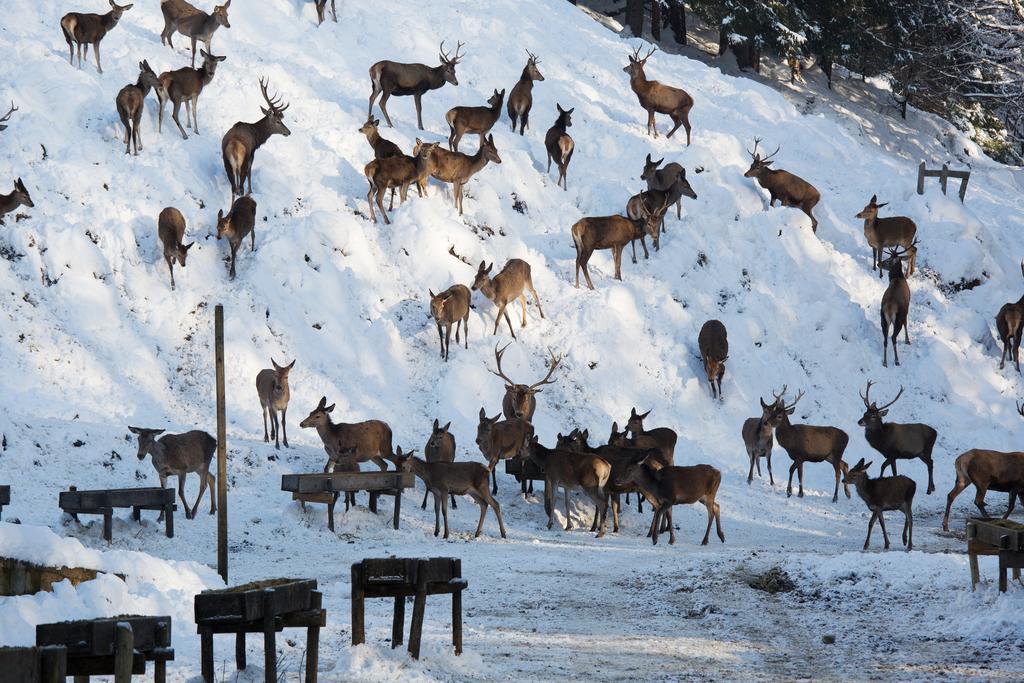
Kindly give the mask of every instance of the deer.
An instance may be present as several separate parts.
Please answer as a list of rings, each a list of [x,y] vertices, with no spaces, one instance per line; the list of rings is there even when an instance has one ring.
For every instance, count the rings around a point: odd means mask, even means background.
[[[835,489],[832,502],[837,503],[841,472],[844,476],[848,470],[848,466],[842,458],[850,438],[845,431],[831,426],[815,426],[804,424],[791,424],[789,417],[804,394],[803,390],[799,392],[796,398],[790,405],[785,402],[784,397],[787,387],[784,385],[782,392],[775,395],[775,402],[772,408],[770,422],[775,430],[775,436],[779,444],[787,453],[793,462],[790,468],[787,489],[787,497],[792,497],[792,480],[794,472],[798,473],[799,487],[798,497],[803,497],[803,466],[805,462],[826,462],[831,463],[835,471]],[[848,499],[851,497],[848,485],[844,483],[844,491]]]
[[[657,456],[648,458],[648,465],[655,467],[661,467],[674,464],[674,450],[675,440],[671,438],[675,434],[672,430],[665,428],[657,428],[652,431],[654,435],[646,433],[638,436],[630,436],[628,431],[625,427],[620,433],[617,421],[613,421],[607,444],[611,446],[656,452]],[[638,494],[638,513],[643,513],[643,496]],[[627,492],[625,503],[629,504],[629,493]],[[668,439],[672,439],[670,449],[667,444]],[[586,429],[582,434],[586,438]]]
[[[13,113],[19,110],[19,108],[15,106],[13,100],[12,100],[10,109],[6,113],[0,117],[0,133],[8,128],[7,122],[11,119]]]
[[[669,115],[674,125],[666,136],[670,139],[679,127],[683,126],[686,132],[688,147],[691,141],[691,128],[689,120],[689,113],[695,101],[688,93],[681,89],[665,85],[657,81],[648,80],[644,70],[646,62],[658,48],[654,47],[641,59],[639,53],[641,48],[637,47],[633,54],[629,56],[629,64],[622,70],[629,75],[631,88],[635,93],[642,108],[646,110],[648,115],[647,130],[648,135],[653,134],[654,139],[658,137],[655,119],[656,113]]]
[[[203,431],[194,430],[179,434],[164,434],[164,429],[140,428],[129,426],[129,431],[138,436],[138,460],[143,461],[147,454],[151,455],[152,463],[158,475],[161,488],[166,488],[168,477],[173,475],[178,477],[178,494],[185,509],[186,519],[195,519],[200,501],[209,485],[210,491],[210,515],[216,513],[215,478],[209,469],[217,444],[216,438]],[[184,483],[188,473],[197,473],[200,479],[200,490],[194,506],[189,507],[184,495]],[[162,509],[158,521],[163,521],[164,513]],[[158,439],[161,434],[165,435]]]
[[[336,470],[338,465],[344,463],[373,461],[381,471],[387,470],[386,460],[393,460],[395,456],[392,446],[392,430],[385,422],[378,420],[371,420],[355,423],[333,423],[330,416],[336,404],[326,405],[326,397],[322,397],[319,403],[300,424],[300,428],[315,428],[322,441],[328,460],[323,472],[328,473]]]
[[[534,429],[531,423],[520,418],[503,419],[500,413],[493,417],[488,417],[484,408],[480,408],[476,444],[488,462],[487,469],[492,473],[493,483],[492,494],[498,494],[495,469],[498,460],[516,458],[526,459],[530,441],[533,437]],[[526,484],[524,479],[523,490],[525,496]]]
[[[889,202],[877,203],[877,195],[872,195],[870,201],[855,217],[864,220],[864,235],[872,250],[873,270],[878,270],[879,278],[884,277],[881,265],[883,248],[900,246],[907,249],[910,256],[908,276],[913,274],[916,266],[916,251],[915,240],[917,226],[909,217],[897,216],[878,218],[878,209],[887,205]]]
[[[519,79],[510,92],[507,107],[507,113],[510,119],[513,134],[516,130],[517,120],[519,124],[519,132],[521,136],[529,125],[529,114],[532,107],[532,91],[534,81],[545,81],[544,77],[539,70],[537,66],[540,60],[531,52],[527,49],[528,60]]]
[[[767,209],[774,206],[775,201],[780,201],[782,206],[799,208],[812,220],[812,232],[816,233],[818,222],[811,211],[820,201],[820,192],[809,183],[788,171],[771,169],[772,159],[780,150],[781,146],[764,158],[756,151],[761,138],[755,138],[754,150],[748,150],[752,160],[750,168],[744,173],[744,177],[755,178],[760,186],[770,192],[770,200]]]
[[[460,328],[464,328],[465,348],[468,349],[468,323],[470,308],[471,294],[468,288],[460,284],[456,284],[435,295],[432,290],[428,290],[430,298],[430,310],[437,326],[441,349],[441,358],[448,362],[452,324],[456,324],[456,344],[459,344]]]
[[[502,401],[502,409],[505,419],[520,418],[532,423],[533,418],[536,408],[536,394],[542,391],[541,387],[555,383],[556,380],[550,379],[563,360],[563,356],[556,357],[552,351],[547,374],[540,380],[530,385],[516,383],[503,372],[501,365],[503,355],[511,342],[499,350],[497,344],[494,350],[497,370],[488,370],[493,374],[505,381],[505,394]]]
[[[290,136],[291,132],[283,122],[284,113],[291,104],[281,104],[281,99],[277,95],[270,97],[267,91],[268,82],[261,78],[259,82],[262,96],[267,104],[267,108],[261,107],[264,117],[254,123],[236,122],[223,136],[221,144],[224,167],[228,177],[232,192],[232,199],[243,194],[245,182],[248,181],[248,192],[252,194],[252,168],[255,152],[272,136],[276,134]]]
[[[594,525],[597,529],[597,538],[602,538],[606,534],[608,500],[604,488],[611,474],[611,465],[601,457],[567,450],[549,449],[540,444],[537,436],[531,438],[528,454],[529,459],[545,473],[545,507],[548,517],[547,527],[550,531],[553,525],[555,508],[554,496],[560,486],[563,490],[566,522],[565,532],[573,529],[569,505],[569,494],[571,490],[579,489],[595,503]]]
[[[649,253],[647,249],[645,238],[649,233],[652,238],[653,244],[656,251],[660,251],[660,235],[664,228],[666,214],[673,201],[668,192],[659,190],[647,190],[631,196],[626,205],[626,214],[628,218],[634,221],[644,220],[648,214],[655,214],[658,219],[650,231],[643,232],[638,237],[644,250],[645,259],[649,259]],[[633,246],[633,263],[636,263],[635,240]]]
[[[702,503],[707,510],[708,520],[705,534],[701,543],[707,546],[713,520],[715,522],[717,535],[722,543],[726,542],[720,519],[720,507],[715,498],[721,482],[721,472],[712,466],[704,464],[683,467],[669,466],[656,469],[649,466],[645,460],[630,463],[626,468],[625,478],[636,484],[646,497],[657,502],[650,529],[651,542],[656,546],[660,526],[667,516],[670,546],[675,543],[674,527],[672,523],[672,507],[679,504]]]
[[[698,342],[700,353],[713,398],[723,399],[721,384],[725,374],[725,363],[728,358],[728,344],[726,327],[718,320],[708,320],[702,327],[699,333]]]
[[[368,108],[368,117],[372,115],[372,111],[375,100],[380,96],[380,108],[389,127],[394,127],[386,108],[386,103],[391,96],[414,96],[418,128],[423,131],[421,96],[429,91],[441,88],[446,82],[458,87],[456,75],[456,65],[466,56],[460,53],[464,43],[458,42],[454,57],[450,56],[444,49],[444,41],[441,42],[439,55],[440,65],[432,68],[420,63],[402,63],[386,60],[375,63],[369,70],[372,87]]]
[[[758,417],[752,417],[745,420],[742,426],[741,433],[750,462],[750,467],[748,475],[748,485],[751,484],[755,467],[761,478],[760,459],[765,457],[771,486],[775,486],[771,465],[771,458],[774,441],[774,429],[771,423],[771,418],[775,403],[768,405],[761,396],[762,415]]]
[[[382,137],[379,132],[379,120],[371,116],[367,120],[360,128],[359,132],[365,135],[374,152],[374,158],[379,159],[402,156],[404,155],[401,149],[397,144]]]
[[[367,197],[371,218],[375,224],[377,219],[374,207],[375,202],[387,225],[391,222],[383,206],[383,196],[387,189],[392,189],[391,202],[388,210],[393,210],[394,188],[398,187],[401,203],[406,202],[409,185],[416,184],[418,192],[423,195],[423,182],[435,167],[434,154],[438,148],[438,143],[423,144],[418,141],[412,157],[405,155],[372,160],[364,168],[364,174],[369,185]]]
[[[504,101],[505,89],[499,90],[495,89],[486,106],[460,106],[454,107],[446,113],[446,120],[450,128],[449,147],[451,151],[458,152],[459,144],[464,133],[474,133],[479,134],[481,146],[485,137],[500,117],[502,105]]]
[[[470,178],[480,171],[490,162],[500,164],[501,160],[493,140],[493,134],[485,138],[481,135],[481,144],[474,156],[442,149],[435,143],[430,146],[417,139],[413,152],[417,156],[424,148],[429,147],[428,156],[430,156],[431,168],[429,175],[440,181],[453,184],[453,200],[460,216],[463,215],[463,188]]]
[[[123,5],[118,5],[112,0],[108,0],[111,10],[105,14],[69,12],[61,18],[60,26],[69,48],[69,64],[74,65],[75,45],[78,52],[78,68],[82,67],[83,51],[87,57],[89,43],[93,45],[98,72],[103,73],[101,65],[99,46],[102,40],[118,23],[123,13],[131,9],[134,3]]]
[[[499,324],[503,316],[508,325],[512,338],[516,338],[507,310],[508,304],[518,298],[522,308],[522,318],[521,327],[526,327],[526,301],[525,290],[529,288],[542,320],[544,316],[540,301],[532,282],[531,267],[527,262],[520,259],[509,259],[501,271],[492,278],[490,274],[493,268],[493,262],[488,265],[481,261],[471,289],[480,292],[494,303],[498,309],[495,320],[493,335],[496,335]]]
[[[315,0],[315,2],[318,20],[318,26],[322,24],[325,20],[326,8],[328,0]],[[334,23],[337,23],[337,18],[335,4],[335,0],[330,0],[330,4],[332,19]]]
[[[912,534],[913,523],[912,514],[912,503],[916,490],[916,482],[907,476],[896,475],[889,477],[870,478],[868,472],[872,462],[865,463],[863,457],[844,475],[844,484],[853,483],[858,494],[868,507],[872,514],[869,521],[867,536],[862,549],[866,551],[869,547],[871,534],[876,518],[882,530],[885,550],[891,548],[886,530],[883,515],[884,511],[900,510],[906,516],[902,534],[902,541],[908,552],[913,549]]]
[[[186,265],[188,250],[195,245],[194,241],[188,244],[183,243],[186,226],[184,217],[178,209],[173,207],[165,207],[158,216],[158,236],[163,248],[163,254],[170,272],[171,290],[175,290],[173,266],[176,261],[183,269]]]
[[[664,204],[658,211],[650,212],[644,205],[640,209],[640,218],[616,215],[599,217],[585,217],[576,222],[570,230],[576,251],[575,272],[576,277],[575,288],[579,288],[579,278],[581,269],[589,289],[594,289],[587,265],[595,250],[612,249],[615,279],[622,281],[621,270],[622,253],[627,245],[633,244],[633,263],[636,263],[635,239],[640,239],[646,255],[647,251],[643,238],[647,235],[654,237],[665,208]]]
[[[1003,369],[1007,359],[1014,363],[1016,370],[1020,374],[1019,354],[1022,332],[1024,332],[1024,295],[1015,303],[1011,302],[1003,305],[997,314],[996,323],[997,331],[1003,346],[999,369]],[[1021,263],[1022,276],[1024,274],[1024,259]],[[0,217],[2,217],[2,205],[0,205]]]
[[[14,211],[20,206],[24,206],[29,208],[33,208],[34,204],[27,189],[20,177],[14,181],[14,188],[12,192],[8,194],[0,194],[0,225],[4,224],[4,216]]]
[[[575,108],[565,110],[556,102],[558,113],[556,121],[548,130],[545,136],[545,146],[547,154],[547,169],[546,173],[550,173],[551,160],[555,160],[559,175],[556,186],[561,185],[567,192],[567,169],[574,152],[574,142],[566,129],[572,125],[571,115]]]
[[[136,83],[124,86],[119,92],[115,100],[116,108],[121,121],[125,128],[126,155],[130,153],[133,143],[136,156],[142,148],[142,141],[140,124],[144,106],[145,99],[151,88],[156,88],[158,100],[163,96],[163,87],[157,75],[152,69],[146,60],[139,63],[140,73]]]
[[[686,169],[680,164],[673,162],[660,167],[664,161],[664,157],[656,161],[652,160],[651,155],[647,154],[640,180],[645,181],[649,191],[661,191],[673,197],[677,210],[677,219],[681,219],[681,198],[685,196],[691,199],[697,199],[696,195],[686,178]]]
[[[217,223],[217,239],[227,236],[230,247],[230,266],[229,271],[230,279],[234,281],[236,274],[236,259],[237,251],[246,236],[250,237],[251,251],[254,251],[255,235],[254,229],[256,217],[257,204],[249,195],[237,198],[233,203],[228,215],[224,215],[222,210],[218,210]]]
[[[232,0],[228,0],[222,5],[216,5],[209,14],[195,7],[184,0],[160,0],[160,7],[165,24],[161,34],[161,42],[168,45],[173,49],[172,37],[175,31],[191,39],[192,67],[195,68],[195,61],[197,41],[205,44],[207,53],[211,51],[211,43],[213,35],[219,27],[231,28],[228,18],[228,11]]]
[[[903,261],[908,253],[897,248],[889,251],[889,257],[881,263],[889,272],[889,283],[882,297],[880,304],[880,321],[883,337],[883,367],[887,367],[888,334],[891,325],[893,330],[892,343],[896,367],[900,365],[897,347],[897,339],[901,330],[905,333],[905,344],[910,345],[908,318],[911,294],[903,269]]]
[[[926,465],[928,470],[928,479],[927,496],[935,490],[932,473],[933,468],[932,451],[937,438],[937,431],[928,425],[917,423],[912,424],[884,423],[883,418],[889,413],[888,409],[902,396],[903,390],[902,386],[894,399],[880,407],[869,399],[870,389],[873,383],[868,380],[865,393],[860,394],[866,410],[857,424],[865,428],[865,437],[870,446],[880,453],[885,459],[880,470],[880,476],[884,474],[886,467],[891,467],[893,475],[897,475],[895,460],[920,458]]]
[[[651,411],[639,414],[633,406],[629,419],[626,421],[624,432],[629,437],[629,445],[646,448],[655,447],[661,451],[663,464],[672,465],[674,461],[674,451],[678,438],[677,432],[669,428],[660,427],[649,430],[644,429],[643,421],[648,417]],[[612,436],[608,443],[614,443],[617,430],[617,423],[612,424]]]
[[[274,439],[275,449],[279,450],[282,436],[285,448],[289,448],[287,437],[286,418],[288,404],[290,399],[289,374],[295,364],[295,360],[284,366],[279,365],[271,358],[272,368],[263,369],[259,371],[256,377],[256,387],[261,409],[264,425],[264,442],[269,443],[270,439]],[[270,433],[267,432],[267,422],[268,412],[270,419]]]
[[[439,420],[435,418],[430,436],[424,449],[424,456],[427,463],[453,463],[455,458],[456,443],[454,435],[450,431],[451,421],[440,427]],[[431,486],[427,485],[421,509],[425,509]],[[452,509],[457,509],[457,505],[454,492],[450,492]],[[483,481],[483,488],[487,490],[487,477],[486,468],[480,467],[484,470]]]
[[[172,118],[185,140],[188,137],[178,118],[180,107],[183,101],[186,107],[186,123],[198,136],[197,107],[198,99],[201,92],[213,79],[218,64],[226,60],[226,56],[216,56],[204,50],[200,50],[204,60],[202,66],[198,69],[188,67],[162,73],[159,78],[163,90],[157,90],[160,107],[158,121],[158,133],[162,133],[162,121],[165,102],[171,100],[173,107]],[[191,111],[191,125],[188,118]]]

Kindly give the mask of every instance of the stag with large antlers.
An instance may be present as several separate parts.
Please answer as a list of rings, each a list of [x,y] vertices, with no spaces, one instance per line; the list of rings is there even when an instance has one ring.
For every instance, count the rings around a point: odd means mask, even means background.
[[[534,81],[543,81],[544,77],[537,67],[540,60],[531,52],[527,50],[528,60],[519,80],[510,92],[507,105],[507,112],[511,122],[512,131],[515,131],[518,119],[520,135],[523,135],[525,130],[528,126],[529,114],[532,107],[532,90]]]
[[[75,49],[73,43],[77,45],[78,57],[78,67],[81,68],[83,55],[87,57],[88,45],[92,44],[97,65],[98,73],[103,74],[100,59],[100,44],[105,35],[116,26],[123,13],[133,7],[133,3],[121,6],[116,4],[113,0],[108,0],[111,10],[105,14],[71,12],[64,15],[59,23],[69,48],[69,63],[74,65]]]
[[[551,378],[553,374],[563,360],[563,356],[556,357],[552,351],[547,374],[540,380],[530,385],[516,383],[505,374],[501,366],[503,355],[511,342],[500,349],[496,345],[494,350],[497,369],[489,371],[506,382],[502,405],[503,414],[507,419],[520,418],[532,423],[536,407],[536,394],[542,391],[541,387],[555,383]]]
[[[1011,302],[1003,305],[998,312],[996,320],[997,329],[1003,348],[999,369],[1003,369],[1007,358],[1013,362],[1018,373],[1020,372],[1019,357],[1019,349],[1021,342],[1021,337],[1024,330],[1024,295],[1015,303]],[[1024,273],[1024,260],[1021,264],[1022,275]]]
[[[654,47],[641,59],[639,55],[639,46],[629,58],[629,64],[622,70],[630,75],[630,86],[637,96],[641,107],[646,110],[648,115],[647,132],[658,138],[655,119],[656,113],[669,115],[674,125],[667,135],[669,139],[681,125],[685,128],[688,147],[691,141],[691,128],[688,115],[694,103],[693,98],[684,90],[665,85],[657,81],[648,80],[644,71],[645,63],[658,48]]]
[[[262,95],[268,107],[261,107],[264,117],[255,123],[238,122],[229,129],[222,139],[222,151],[224,166],[231,185],[232,199],[245,193],[244,182],[248,179],[248,192],[252,194],[252,167],[255,151],[261,146],[274,134],[290,135],[290,131],[283,122],[284,113],[290,105],[285,103],[282,107],[280,98],[268,96],[267,83],[262,77],[259,82]]]
[[[820,194],[817,189],[801,178],[784,170],[771,170],[772,159],[780,150],[780,146],[772,153],[762,158],[757,149],[761,138],[755,138],[754,150],[748,150],[752,160],[750,168],[744,173],[744,177],[755,178],[761,187],[768,190],[770,194],[770,201],[767,208],[774,206],[775,201],[780,201],[782,206],[799,208],[812,220],[812,231],[816,233],[818,222],[811,211],[820,200]]]
[[[14,104],[13,99],[11,103],[11,107],[0,119],[0,131],[6,130],[8,126],[6,124],[10,119],[14,112],[18,111],[18,108]]]
[[[885,458],[879,475],[883,475],[887,466],[892,468],[892,475],[897,475],[895,460],[900,459],[910,459],[919,458],[926,464],[928,471],[928,481],[927,494],[931,494],[935,489],[932,473],[933,469],[932,452],[937,436],[936,430],[927,425],[918,423],[908,424],[884,423],[883,419],[888,413],[888,409],[902,396],[903,390],[902,386],[894,399],[880,407],[869,399],[872,383],[869,379],[865,393],[860,394],[865,407],[865,412],[857,424],[865,428],[865,437],[869,444]]]
[[[372,86],[372,91],[369,98],[368,117],[372,116],[372,110],[375,100],[380,96],[379,106],[390,128],[393,124],[386,109],[386,103],[391,96],[413,96],[417,113],[418,129],[423,130],[421,96],[428,91],[441,88],[446,82],[458,86],[455,67],[465,55],[459,53],[464,43],[458,42],[454,57],[444,51],[442,40],[439,57],[441,64],[435,67],[429,67],[420,63],[402,63],[386,60],[375,63],[369,70]]]
[[[889,256],[881,265],[889,271],[889,284],[882,297],[880,307],[880,319],[883,335],[883,367],[887,367],[888,333],[891,325],[893,330],[892,337],[892,343],[896,367],[900,365],[897,348],[897,339],[901,330],[905,331],[905,344],[910,345],[908,318],[911,292],[903,270],[903,260],[908,257],[908,251],[896,248],[889,251]]]

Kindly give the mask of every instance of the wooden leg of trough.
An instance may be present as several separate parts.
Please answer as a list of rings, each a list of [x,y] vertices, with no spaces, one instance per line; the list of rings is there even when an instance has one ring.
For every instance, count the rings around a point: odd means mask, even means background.
[[[173,518],[175,506],[173,503],[166,506],[164,511],[165,513],[165,533],[168,538],[174,538],[174,525]]]
[[[968,550],[970,574],[971,579],[972,591],[975,591],[977,583],[980,581],[980,573],[977,553],[974,541],[968,541]]]
[[[396,596],[394,599],[394,606],[392,636],[392,641],[391,645],[392,649],[396,648],[403,643],[404,638],[403,634],[405,610],[405,596]]]
[[[276,658],[276,637],[275,622],[273,612],[273,603],[274,589],[265,589],[263,593],[263,624],[265,655],[265,683],[277,683]]]
[[[365,594],[362,582],[362,567],[360,563],[356,563],[352,565],[351,576],[351,613],[352,635],[352,645],[355,646],[365,642],[364,613]]]
[[[108,544],[112,542],[112,509],[108,508],[103,511],[103,537],[108,543]]]
[[[369,507],[371,512],[375,514],[377,513],[377,492],[374,491],[369,493],[370,498],[369,503]]]
[[[1007,572],[1008,567],[1007,564],[1007,557],[1005,551],[1000,551],[999,556],[999,592],[1005,592],[1008,590]]]
[[[236,633],[235,646],[236,670],[243,670],[247,667],[246,652],[246,635],[244,631],[240,631]]]
[[[397,488],[395,492],[394,514],[393,525],[393,529],[399,529],[399,525],[401,502],[402,492],[401,488]]]
[[[207,627],[200,627],[201,647],[201,671],[203,679],[205,683],[214,683],[214,668],[213,635],[211,630]]]
[[[307,628],[307,643],[306,666],[305,683],[317,683],[318,671],[318,654],[319,646],[320,616],[318,616],[316,622]],[[322,594],[318,591],[313,591],[311,595],[311,609],[319,613],[322,608]]]
[[[41,679],[42,683],[65,683],[67,666],[66,657],[66,649],[62,646],[47,646],[42,649],[41,662],[42,674]]]
[[[462,601],[461,588],[452,593],[452,615],[453,643],[456,655],[462,655]],[[453,573],[454,578],[461,578],[461,560],[456,558],[453,562]]]
[[[114,683],[131,683],[133,661],[134,639],[131,624],[120,622],[115,625],[115,633],[116,641],[114,663]]]
[[[426,560],[420,562],[420,566],[417,572],[417,580],[413,611],[411,623],[410,636],[408,648],[410,655],[415,659],[419,658],[426,597],[426,572],[425,570]]]
[[[141,521],[141,511],[139,507],[133,505],[132,510],[132,516],[133,520],[137,521]]]
[[[335,528],[334,523],[334,518],[335,506],[338,498],[338,494],[336,493],[332,496],[332,501],[328,505],[328,526],[330,531],[334,532]]]
[[[163,648],[170,647],[171,641],[170,626],[170,622],[158,624],[156,628],[155,643],[158,647]],[[158,659],[154,664],[154,683],[165,683],[166,679],[166,661],[163,659]]]

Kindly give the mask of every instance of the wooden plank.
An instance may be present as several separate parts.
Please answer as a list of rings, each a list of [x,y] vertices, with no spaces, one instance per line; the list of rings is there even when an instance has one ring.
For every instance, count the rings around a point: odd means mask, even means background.
[[[147,616],[129,615],[115,618],[108,618],[64,622],[36,625],[36,645],[64,645],[68,647],[69,656],[85,655],[106,656],[114,654],[116,643],[116,624],[125,622],[133,629],[134,649],[143,653],[151,651],[161,645],[159,634],[162,627],[170,628],[171,616]]]
[[[401,488],[412,488],[414,484],[414,475],[410,472],[386,471],[388,472],[332,473],[287,474],[282,475],[281,490],[286,491],[304,493],[374,491],[385,491]]]
[[[72,490],[61,492],[59,496],[59,506],[63,509],[70,511],[83,512],[111,507],[121,508],[150,506],[155,508],[174,503],[174,490],[170,488],[150,487],[140,488],[100,490]]]
[[[196,595],[194,601],[194,611],[196,623],[208,621],[236,619],[240,621],[253,621],[263,618],[263,591],[265,587],[258,586],[249,590],[241,591],[227,590],[202,592]],[[268,586],[275,594],[273,604],[275,612],[271,615],[304,610],[309,608],[312,591],[318,587],[315,579],[299,579],[287,583]]]

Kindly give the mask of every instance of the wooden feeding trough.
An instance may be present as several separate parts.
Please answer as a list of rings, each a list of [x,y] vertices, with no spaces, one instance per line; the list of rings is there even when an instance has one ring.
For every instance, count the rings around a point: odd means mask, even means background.
[[[395,529],[399,528],[401,497],[403,489],[414,487],[414,476],[412,472],[383,471],[374,472],[291,474],[282,475],[281,489],[292,493],[292,499],[300,501],[304,508],[306,503],[320,503],[328,505],[328,528],[334,532],[334,509],[339,496],[343,493],[365,491],[370,493],[370,511],[377,513],[376,500],[379,494],[392,495],[395,499],[393,518],[393,525]]]
[[[545,473],[531,460],[526,460],[518,457],[505,460],[505,470],[506,474],[513,475],[517,481],[521,482],[524,494],[526,490],[526,482],[531,481],[545,482]]]
[[[0,519],[2,519],[2,515],[3,507],[9,505],[11,500],[10,495],[10,485],[0,485]]]
[[[277,683],[276,634],[286,628],[307,628],[307,634],[305,682],[315,683],[317,679],[319,630],[326,625],[326,611],[322,609],[322,594],[316,590],[317,582],[313,579],[272,579],[220,590],[205,591],[196,595],[194,605],[196,625],[201,639],[201,668],[204,681],[214,683],[214,662],[213,639],[214,634],[235,634],[236,669],[246,669],[245,634],[261,632],[264,636],[265,663],[264,668],[266,683]]]
[[[131,508],[133,518],[137,521],[141,519],[141,510],[159,510],[164,512],[166,537],[174,538],[173,513],[176,508],[174,501],[174,489],[155,487],[99,490],[80,490],[72,488],[59,494],[59,506],[77,520],[79,514],[103,515],[103,536],[109,543],[112,539],[112,516],[114,508]]]
[[[970,518],[967,522],[968,551],[972,585],[972,592],[980,579],[977,555],[999,555],[999,591],[1004,592],[1008,589],[1007,570],[1012,568],[1013,578],[1020,580],[1020,571],[1024,566],[1024,525],[1007,520],[979,518]]]
[[[0,669],[3,673],[3,679],[20,683],[64,683],[67,675],[67,648],[63,646],[48,646],[46,647],[0,647]]]
[[[99,572],[94,569],[75,567],[52,567],[39,565],[11,558],[0,557],[0,596],[27,595],[42,591],[52,592],[52,585],[68,579],[74,587],[83,582],[95,579]]]
[[[174,651],[171,647],[171,616],[144,616],[126,615],[117,617],[36,625],[36,646],[63,645],[67,651],[67,666],[66,675],[75,677],[76,683],[86,683],[91,675],[114,676],[115,683],[129,683],[133,674],[145,674],[146,661],[154,662],[154,683],[163,683],[166,679],[166,662],[174,660]]]
[[[405,599],[409,596],[415,596],[408,649],[413,658],[419,658],[426,595],[451,594],[453,641],[456,655],[462,654],[462,592],[469,585],[461,576],[461,559],[438,557],[429,559],[405,558],[365,559],[352,565],[351,592],[352,628],[352,646],[365,643],[365,598],[394,598],[394,610],[392,628],[392,649],[403,643]]]

